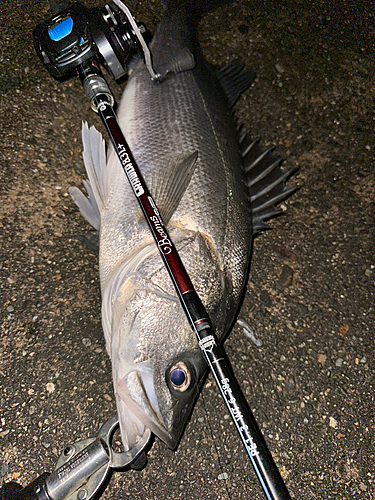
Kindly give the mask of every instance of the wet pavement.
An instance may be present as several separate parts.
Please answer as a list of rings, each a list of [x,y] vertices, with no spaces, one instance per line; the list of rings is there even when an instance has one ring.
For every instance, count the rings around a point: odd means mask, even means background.
[[[237,104],[236,113],[252,135],[262,137],[264,145],[274,144],[288,164],[300,167],[295,179],[302,188],[283,205],[287,214],[272,222],[272,229],[255,240],[249,281],[242,311],[263,345],[257,348],[235,327],[225,344],[236,374],[294,499],[375,499],[374,396],[374,293],[375,289],[374,220],[375,173],[374,166],[374,129],[375,93],[373,61],[375,33],[374,7],[368,2],[293,2],[236,2],[205,18],[200,27],[201,42],[208,61],[219,65],[239,58],[256,71],[258,78]],[[95,435],[101,423],[115,412],[110,368],[101,331],[98,258],[79,243],[76,237],[90,229],[66,194],[70,185],[80,186],[84,173],[80,135],[81,119],[100,125],[84,99],[79,82],[56,83],[42,68],[33,50],[31,33],[34,26],[49,15],[45,1],[4,0],[0,8],[2,42],[0,50],[0,241],[1,389],[0,402],[0,480],[26,484],[46,470],[52,469],[65,444]],[[175,453],[156,439],[148,455],[148,465],[144,470],[114,473],[102,499],[260,499],[264,497],[210,376]],[[126,3],[152,31],[163,11],[159,2]]]

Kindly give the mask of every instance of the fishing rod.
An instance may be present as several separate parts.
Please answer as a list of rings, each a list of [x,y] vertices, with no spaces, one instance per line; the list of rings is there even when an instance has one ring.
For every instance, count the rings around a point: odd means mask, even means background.
[[[187,318],[215,380],[265,494],[268,500],[291,500],[289,493],[258,426],[230,366],[229,361],[211,325],[205,308],[196,291],[182,262],[154,201],[117,121],[109,91],[104,93],[104,79],[95,67],[81,65],[78,69],[79,75],[92,106],[102,119],[124,171],[130,183],[159,250],[160,254],[173,283]],[[93,89],[101,87],[97,94]]]
[[[174,73],[190,69],[194,66],[193,56],[185,50],[176,66],[176,61],[160,75],[154,71],[150,52],[142,34],[144,28],[137,25],[127,7],[119,0],[114,0],[117,10],[106,4],[102,11],[86,9],[82,4],[76,3],[36,27],[34,31],[34,43],[38,54],[47,70],[57,79],[64,79],[78,73],[91,106],[101,117],[122,166],[140,206],[177,293],[182,307],[215,380],[261,485],[268,500],[291,500],[290,495],[230,366],[229,361],[212,327],[206,310],[196,291],[182,262],[137,164],[119,126],[114,109],[114,98],[99,69],[99,63],[103,64],[116,80],[125,75],[127,70],[126,62],[133,53],[137,52],[143,55],[151,79],[158,84]],[[40,500],[63,500],[66,496],[55,497],[39,485],[32,498]],[[115,25],[123,30],[121,36],[114,38]],[[90,31],[91,23],[95,28]]]

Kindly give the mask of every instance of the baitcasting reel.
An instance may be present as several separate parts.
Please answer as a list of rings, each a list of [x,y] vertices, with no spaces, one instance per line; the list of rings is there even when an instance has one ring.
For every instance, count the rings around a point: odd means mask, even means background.
[[[151,38],[144,25],[137,25],[130,11],[121,0],[112,0],[115,5],[106,4],[101,8],[93,8],[89,9],[79,2],[73,3],[36,27],[33,32],[34,45],[37,53],[44,66],[56,80],[65,80],[78,74],[83,84],[85,93],[91,104],[92,109],[97,112],[98,104],[95,98],[99,95],[106,95],[109,102],[113,105],[114,99],[99,69],[100,63],[106,68],[115,80],[119,80],[127,74],[129,61],[138,53],[142,58],[153,82],[162,82],[170,76],[192,69],[195,65],[194,55],[187,49],[183,49],[157,72],[154,71],[151,53],[147,43]]]
[[[75,2],[54,16],[38,25],[33,32],[34,43],[36,51],[44,66],[55,79],[64,80],[76,75],[78,67],[96,61],[105,66],[105,67],[116,81],[127,74],[127,65],[129,60],[138,53],[142,54],[148,48],[143,36],[146,32],[146,28],[142,25],[137,25],[128,9],[120,2],[114,2],[120,4],[121,8],[115,5],[106,4],[101,8],[88,8],[80,2]]]

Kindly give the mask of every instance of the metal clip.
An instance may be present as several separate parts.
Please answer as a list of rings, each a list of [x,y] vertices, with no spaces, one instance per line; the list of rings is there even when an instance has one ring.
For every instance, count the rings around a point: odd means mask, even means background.
[[[44,484],[36,489],[35,493],[38,500],[89,500],[95,495],[103,484],[111,468],[122,468],[131,464],[142,452],[146,446],[151,436],[150,430],[146,429],[141,439],[135,446],[124,452],[116,452],[111,445],[114,432],[119,424],[117,414],[108,420],[101,428],[96,438],[91,438],[67,445],[58,460],[54,471],[49,475]]]

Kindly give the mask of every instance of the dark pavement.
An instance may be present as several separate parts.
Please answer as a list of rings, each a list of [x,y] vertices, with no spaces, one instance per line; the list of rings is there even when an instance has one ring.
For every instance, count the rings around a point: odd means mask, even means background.
[[[273,229],[255,240],[249,282],[242,312],[263,344],[258,348],[236,327],[224,344],[239,380],[294,499],[375,499],[374,296],[375,289],[374,220],[375,175],[374,164],[374,59],[375,19],[373,2],[303,1],[237,1],[203,20],[200,31],[202,45],[209,61],[219,65],[239,58],[256,71],[257,79],[236,106],[237,114],[253,136],[261,136],[265,145],[274,144],[289,165],[300,166],[295,180],[302,188],[284,204],[287,214],[271,222]],[[0,7],[1,44],[0,49],[0,323],[0,480],[16,480],[24,485],[54,465],[65,444],[95,435],[101,423],[115,412],[110,366],[101,330],[98,258],[77,241],[76,236],[90,230],[66,193],[70,185],[80,186],[84,173],[80,132],[82,119],[98,125],[77,80],[59,84],[46,73],[33,51],[31,32],[35,25],[48,16],[46,1],[4,0]],[[209,377],[176,453],[155,439],[145,470],[114,473],[102,499],[264,499],[262,492],[211,378]],[[127,6],[153,31],[163,11],[158,1],[128,2]]]

